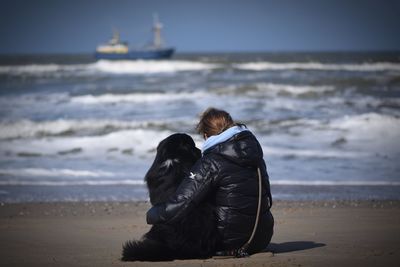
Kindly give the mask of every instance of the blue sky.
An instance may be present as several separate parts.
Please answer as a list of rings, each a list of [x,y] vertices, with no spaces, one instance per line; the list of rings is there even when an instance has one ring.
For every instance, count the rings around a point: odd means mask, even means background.
[[[197,1],[189,0],[110,0],[106,1],[68,0],[0,0],[0,53],[78,53],[93,52],[97,44],[106,41],[110,36],[113,27],[118,28],[122,38],[133,44],[143,44],[151,39],[150,29],[152,22],[152,13],[157,12],[164,25],[163,37],[169,45],[176,47],[179,52],[289,51],[337,51],[400,50],[400,0],[366,0],[362,1],[322,0],[281,0],[277,1],[243,0],[201,0]]]

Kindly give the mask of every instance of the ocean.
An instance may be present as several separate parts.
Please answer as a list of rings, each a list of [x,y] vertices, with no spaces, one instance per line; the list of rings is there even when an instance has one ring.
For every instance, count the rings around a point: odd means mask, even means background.
[[[245,123],[261,143],[268,169],[274,199],[297,200],[400,199],[400,53],[251,53],[247,54],[179,54],[170,60],[158,61],[95,61],[91,55],[0,56],[0,202],[97,201],[117,201],[148,200],[148,195],[143,178],[153,160],[158,142],[174,132],[185,132],[191,135],[200,149],[203,141],[194,129],[200,113],[210,106],[227,110],[235,120]]]

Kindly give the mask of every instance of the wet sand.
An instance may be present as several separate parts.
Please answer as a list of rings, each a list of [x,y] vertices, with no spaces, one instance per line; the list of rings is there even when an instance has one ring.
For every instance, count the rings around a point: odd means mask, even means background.
[[[149,207],[149,203],[142,202],[54,203],[0,204],[0,266],[209,266],[364,266],[397,266],[400,261],[400,201],[384,201],[300,202],[281,201],[275,202],[272,210],[276,221],[275,232],[271,243],[266,252],[255,254],[248,258],[236,259],[181,260],[167,262],[119,262],[122,244],[127,239],[138,238],[150,228],[145,222],[145,213]]]

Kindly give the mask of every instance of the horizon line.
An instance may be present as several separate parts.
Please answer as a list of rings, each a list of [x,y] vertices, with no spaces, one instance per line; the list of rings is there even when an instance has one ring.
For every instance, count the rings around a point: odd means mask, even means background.
[[[254,51],[238,50],[224,51],[220,50],[208,51],[189,51],[177,51],[174,55],[197,54],[291,54],[298,53],[298,54],[305,53],[303,54],[312,53],[358,53],[362,54],[369,53],[400,53],[400,49],[395,50],[354,50],[348,49],[350,50],[252,50]],[[20,52],[4,53],[0,52],[0,57],[9,56],[46,56],[69,55],[88,55],[96,53],[91,51],[89,52]]]

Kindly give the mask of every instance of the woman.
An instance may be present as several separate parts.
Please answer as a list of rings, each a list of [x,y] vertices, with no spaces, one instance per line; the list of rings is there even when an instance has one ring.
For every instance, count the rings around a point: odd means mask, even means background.
[[[266,248],[272,238],[274,221],[270,210],[272,203],[269,180],[261,146],[253,134],[242,124],[235,124],[228,112],[210,107],[203,113],[197,126],[197,131],[206,139],[202,150],[203,154],[201,159],[192,167],[190,175],[184,179],[173,196],[166,203],[152,207],[147,213],[147,224],[171,223],[184,217],[188,211],[205,202],[211,203],[215,209],[216,223],[218,230],[218,243],[216,255],[225,255],[242,256],[262,251]],[[261,194],[259,194],[259,181],[261,181]]]

